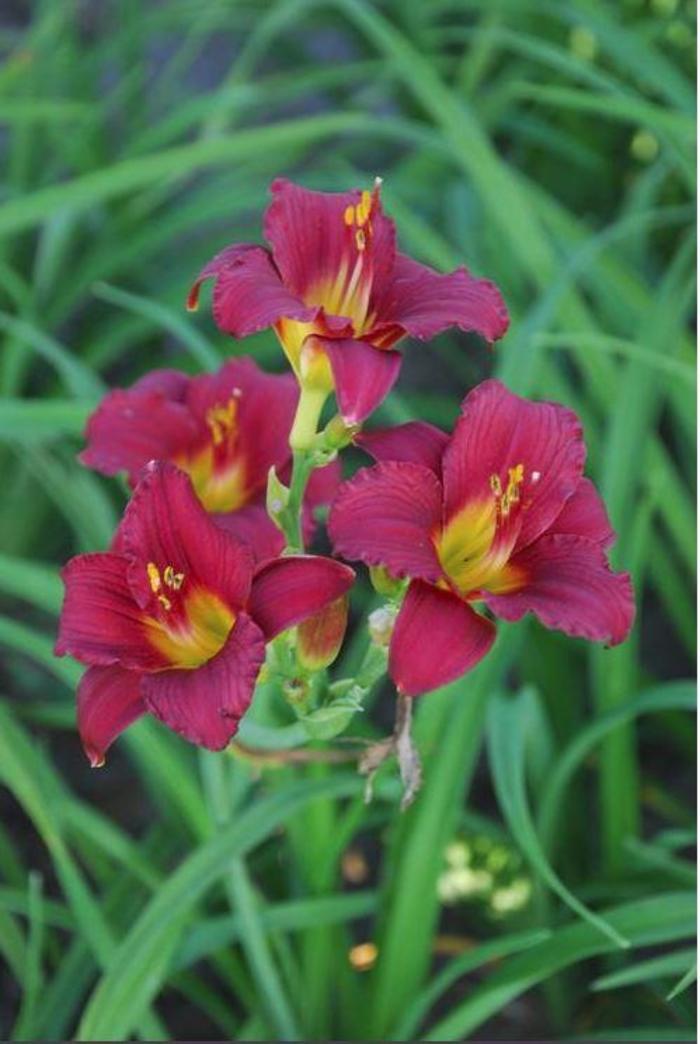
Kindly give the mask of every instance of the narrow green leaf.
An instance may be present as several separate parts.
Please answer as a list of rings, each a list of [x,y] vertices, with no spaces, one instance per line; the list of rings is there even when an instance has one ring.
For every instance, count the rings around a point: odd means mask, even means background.
[[[120,943],[106,973],[98,983],[85,1009],[78,1032],[78,1040],[120,1039],[130,1033],[142,1012],[130,1003],[137,986],[140,1006],[145,1004],[158,992],[165,969],[159,962],[159,975],[150,975],[149,971],[164,945],[170,947],[186,916],[206,889],[229,868],[231,860],[249,851],[297,809],[323,795],[341,795],[356,792],[361,784],[357,778],[339,776],[321,783],[303,782],[291,786],[282,794],[277,794],[254,803],[227,829],[196,849],[167,880],[149,902]]]
[[[677,997],[696,981],[697,975],[697,964],[694,963],[670,992],[667,997],[667,1001],[672,1001]]]
[[[601,917],[590,910],[564,885],[547,859],[537,834],[528,805],[525,783],[525,745],[530,711],[529,704],[533,696],[532,690],[525,689],[515,698],[498,697],[491,700],[487,720],[487,734],[490,766],[499,804],[513,835],[537,874],[572,910],[621,948],[627,947],[630,943]]]
[[[0,440],[25,444],[49,443],[69,436],[78,438],[82,436],[87,418],[96,404],[96,400],[88,402],[69,400],[46,400],[8,399],[0,399]]]
[[[568,967],[596,955],[616,951],[616,944],[589,923],[580,922],[555,930],[547,941],[509,959],[481,985],[476,988],[463,1003],[456,1004],[452,1011],[431,1028],[423,1040],[438,1041],[464,1040],[489,1018],[504,1008],[516,997]],[[693,936],[695,920],[695,896],[692,891],[662,894],[607,909],[601,915],[615,932],[628,939],[632,947],[668,943]]]
[[[644,692],[634,699],[600,716],[580,730],[559,756],[551,771],[540,801],[538,819],[538,830],[546,851],[550,850],[556,831],[557,818],[564,807],[564,794],[572,777],[598,743],[621,723],[631,720],[640,715],[674,709],[694,711],[696,701],[696,690],[694,682],[676,681],[654,687]]]
[[[544,929],[503,936],[476,946],[450,961],[442,971],[432,979],[411,1004],[391,1035],[391,1039],[397,1041],[414,1040],[420,1025],[429,1011],[452,985],[464,976],[490,962],[494,962],[539,944],[551,937],[551,931]]]
[[[151,323],[172,333],[184,346],[196,363],[208,370],[216,370],[220,365],[222,360],[210,343],[197,328],[191,325],[186,318],[158,301],[117,288],[104,283],[97,283],[92,288],[95,295],[100,298],[145,318]]]
[[[590,988],[596,992],[615,989],[648,982],[653,982],[661,978],[678,975],[687,970],[689,963],[691,964],[695,955],[695,949],[682,949],[630,965],[620,970],[594,980]]]

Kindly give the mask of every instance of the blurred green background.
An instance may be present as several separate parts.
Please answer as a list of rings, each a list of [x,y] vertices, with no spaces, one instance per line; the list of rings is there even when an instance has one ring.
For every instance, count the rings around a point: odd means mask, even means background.
[[[0,646],[0,1037],[16,1039],[524,1039],[693,1040],[694,764],[695,374],[690,319],[693,303],[694,5],[686,0],[321,0],[4,1],[0,18],[0,336]],[[279,173],[324,190],[366,185],[378,173],[404,250],[441,270],[463,263],[500,284],[513,316],[511,332],[493,351],[461,334],[444,335],[430,345],[406,344],[402,380],[377,419],[385,423],[421,416],[447,428],[471,384],[494,372],[516,391],[568,403],[585,422],[590,473],[604,492],[619,538],[613,561],[633,572],[639,596],[639,621],[630,642],[610,652],[565,639],[528,622],[506,629],[488,660],[466,678],[418,703],[416,730],[427,779],[415,806],[400,816],[396,775],[384,772],[368,809],[350,768],[270,766],[196,751],[150,720],[128,731],[100,773],[89,771],[73,728],[77,665],[51,656],[61,589],[57,568],[70,554],[107,546],[125,490],[84,470],[75,459],[86,417],[108,385],[129,383],[150,367],[213,368],[230,353],[249,352],[270,369],[283,369],[282,355],[271,333],[238,344],[217,334],[206,307],[190,318],[182,307],[192,277],[213,252],[233,240],[258,239],[268,183]],[[392,709],[388,688],[356,731],[379,735]],[[359,617],[370,596],[357,591],[355,629],[340,668],[351,671],[363,636]]]

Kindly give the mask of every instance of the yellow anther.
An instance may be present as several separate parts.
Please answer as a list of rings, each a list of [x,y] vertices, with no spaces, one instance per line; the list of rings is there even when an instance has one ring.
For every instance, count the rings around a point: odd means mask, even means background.
[[[521,463],[513,467],[508,468],[508,482],[504,491],[499,475],[494,473],[489,477],[490,487],[497,500],[497,507],[500,517],[506,517],[509,513],[511,506],[520,501],[520,487],[524,479],[524,465]]]
[[[161,583],[161,579],[159,571],[154,562],[148,562],[146,569],[149,582],[152,592],[155,593],[160,589]]]
[[[164,595],[162,594],[158,596],[158,600],[165,610],[168,611],[172,609],[172,604],[170,600]]]
[[[185,574],[181,572],[180,573],[176,573],[172,565],[167,565],[163,573],[163,580],[167,586],[174,590],[179,590],[184,582]]]
[[[345,225],[349,227],[354,224],[355,216],[355,207],[351,204],[345,208],[343,217]]]
[[[219,446],[235,427],[237,411],[237,397],[231,397],[226,404],[218,404],[208,409],[206,415],[206,422],[211,431],[214,445]]]
[[[358,228],[355,234],[355,239],[357,250],[361,252],[364,251],[366,244],[366,239],[364,231]]]
[[[509,486],[514,485],[516,486],[522,483],[524,475],[524,465],[521,463],[514,468],[508,468],[509,482]]]
[[[360,203],[356,206],[355,211],[358,226],[363,226],[368,220],[370,216],[372,205],[372,197],[370,191],[364,190],[361,195]]]

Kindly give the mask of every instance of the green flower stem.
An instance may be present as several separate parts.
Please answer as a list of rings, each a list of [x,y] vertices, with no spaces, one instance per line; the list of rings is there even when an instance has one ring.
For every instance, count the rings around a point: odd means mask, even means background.
[[[339,416],[335,416],[321,433],[316,431],[319,418],[327,393],[320,394],[306,388],[302,392],[290,440],[293,453],[292,476],[286,504],[283,510],[277,512],[274,517],[286,537],[288,553],[303,551],[302,513],[304,496],[311,473],[316,468],[325,466],[332,461],[340,450],[350,444],[355,433],[360,429],[356,426],[346,426]]]
[[[321,413],[326,400],[329,394],[329,390],[325,388],[310,387],[302,385],[297,409],[289,439],[289,444],[293,451],[309,451],[315,439]]]
[[[387,647],[370,642],[362,662],[355,678],[355,684],[366,692],[370,691],[386,672],[387,668],[388,651]]]
[[[312,451],[302,451],[294,450],[293,456],[292,476],[287,503],[283,511],[278,514],[279,523],[286,538],[287,544],[286,551],[291,553],[304,551],[304,546],[302,520],[303,501],[309,478],[316,465]]]

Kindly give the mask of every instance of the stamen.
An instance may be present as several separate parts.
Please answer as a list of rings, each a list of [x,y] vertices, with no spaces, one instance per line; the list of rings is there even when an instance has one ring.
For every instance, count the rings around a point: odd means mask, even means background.
[[[227,436],[231,434],[235,427],[238,404],[237,400],[240,396],[240,389],[237,396],[234,388],[234,394],[226,404],[217,404],[209,408],[205,416],[206,422],[212,433],[212,440],[215,446],[221,445]]]
[[[176,573],[172,565],[167,565],[163,573],[163,580],[167,586],[174,590],[178,590],[181,588],[185,578],[185,574],[181,572]]]
[[[172,602],[164,595],[162,594],[157,597],[159,602],[163,607],[166,611],[170,611],[172,607]]]
[[[518,485],[523,482],[524,472],[524,467],[522,463],[513,468],[508,468],[509,480],[509,485]]]
[[[152,592],[155,593],[161,588],[161,579],[159,571],[155,563],[149,562],[146,567],[147,575]]]
[[[355,211],[357,224],[361,227],[366,224],[370,216],[372,207],[372,197],[370,191],[364,190],[361,195],[361,202],[356,206]]]
[[[351,204],[345,208],[344,215],[344,222],[346,226],[350,227],[354,224],[355,216],[355,207]]]
[[[520,501],[520,487],[524,480],[524,465],[520,463],[514,467],[508,467],[508,481],[505,491],[503,491],[499,475],[493,474],[490,478],[491,489],[497,499],[497,506],[499,517],[507,517],[512,506]]]
[[[364,231],[360,227],[355,234],[355,241],[357,249],[361,252],[364,251],[366,244],[366,239]]]
[[[356,261],[351,277],[339,306],[338,313],[342,315],[349,311],[358,283],[362,271],[363,263],[361,255]]]

